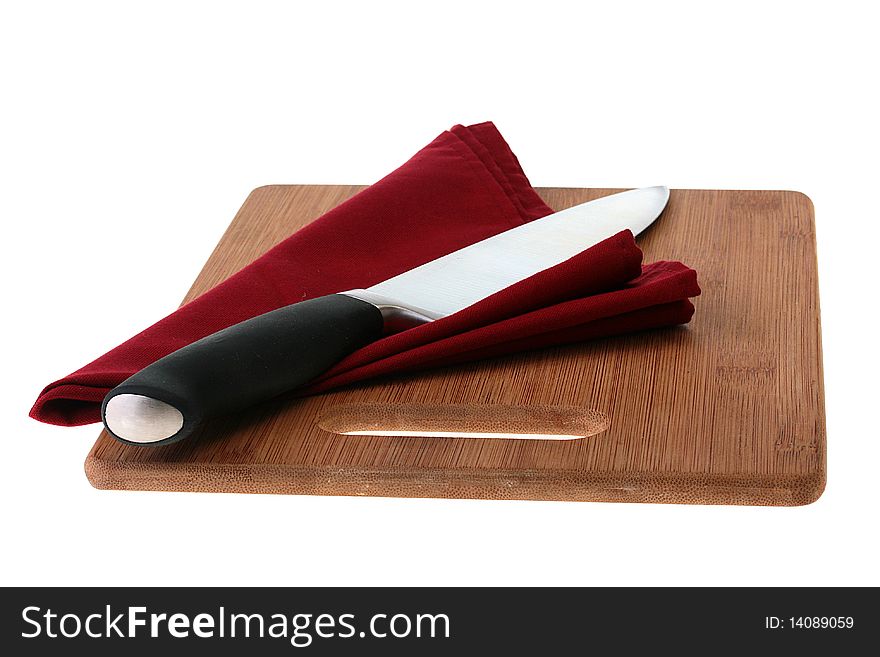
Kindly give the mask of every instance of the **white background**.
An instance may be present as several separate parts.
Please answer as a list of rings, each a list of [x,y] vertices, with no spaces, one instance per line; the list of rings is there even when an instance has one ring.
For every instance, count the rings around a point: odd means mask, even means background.
[[[442,2],[429,9],[421,3],[55,2],[4,3],[0,12],[0,214],[2,221],[3,338],[1,584],[729,584],[879,584],[876,534],[880,459],[876,338],[878,206],[878,22],[866,2],[790,2],[686,3]],[[824,336],[829,472],[827,491],[818,502],[802,509],[143,493],[94,491],[83,475],[82,462],[99,429],[52,427],[26,418],[40,388],[82,365],[174,309],[248,192],[266,183],[368,183],[379,179],[452,124],[494,120],[536,186],[562,186],[797,189],[810,195],[816,207]]]

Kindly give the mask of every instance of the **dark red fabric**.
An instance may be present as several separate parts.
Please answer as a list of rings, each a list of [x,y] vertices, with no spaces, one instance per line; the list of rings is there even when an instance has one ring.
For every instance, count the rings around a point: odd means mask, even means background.
[[[469,244],[552,212],[530,185],[512,151],[491,122],[447,130],[397,170],[295,233],[238,273],[134,337],[75,372],[44,388],[30,414],[42,422],[71,426],[100,421],[100,403],[109,390],[135,372],[172,351],[227,326],[287,304],[338,291],[367,287]],[[302,392],[311,394],[376,376],[462,362],[523,350],[689,322],[694,310],[688,299],[699,294],[695,272],[681,263],[661,262],[641,266],[641,252],[627,230],[561,264],[502,291],[455,315],[385,338],[352,354]]]

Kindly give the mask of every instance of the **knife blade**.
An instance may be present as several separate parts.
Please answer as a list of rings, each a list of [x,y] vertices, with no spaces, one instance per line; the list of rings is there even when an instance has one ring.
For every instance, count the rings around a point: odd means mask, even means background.
[[[102,419],[109,434],[121,442],[140,445],[165,445],[189,436],[208,419],[241,410],[304,385],[349,354],[381,336],[453,314],[517,282],[560,263],[625,229],[638,236],[661,214],[669,198],[669,189],[659,186],[626,191],[583,203],[516,227],[429,262],[366,289],[346,291],[293,304],[235,324],[165,356],[135,374],[110,391],[102,403]]]

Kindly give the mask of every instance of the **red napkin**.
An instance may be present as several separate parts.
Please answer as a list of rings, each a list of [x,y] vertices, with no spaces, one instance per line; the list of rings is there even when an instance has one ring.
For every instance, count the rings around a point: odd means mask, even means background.
[[[457,126],[442,134],[394,172],[316,220],[219,285],[77,371],[45,387],[29,415],[46,423],[70,426],[100,421],[100,403],[109,390],[137,371],[174,350],[232,324],[294,302],[349,289],[364,288],[467,245],[552,212],[532,188],[512,151],[491,122],[467,127]],[[502,354],[688,322],[694,310],[688,298],[700,294],[695,271],[678,262],[658,262],[642,267],[641,252],[627,230],[563,263],[516,284],[454,315],[387,337],[353,353],[302,392],[313,393],[376,376],[468,361]]]

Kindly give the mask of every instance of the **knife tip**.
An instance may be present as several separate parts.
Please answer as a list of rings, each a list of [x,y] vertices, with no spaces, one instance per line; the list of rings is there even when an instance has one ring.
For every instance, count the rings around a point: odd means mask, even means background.
[[[664,185],[657,185],[647,188],[650,189],[656,190],[659,192],[668,197],[668,196],[670,192],[669,187]]]
[[[662,185],[653,186],[644,188],[647,191],[651,191],[656,192],[659,199],[661,199],[659,204],[661,208],[665,208],[670,196],[670,190],[668,186]]]

